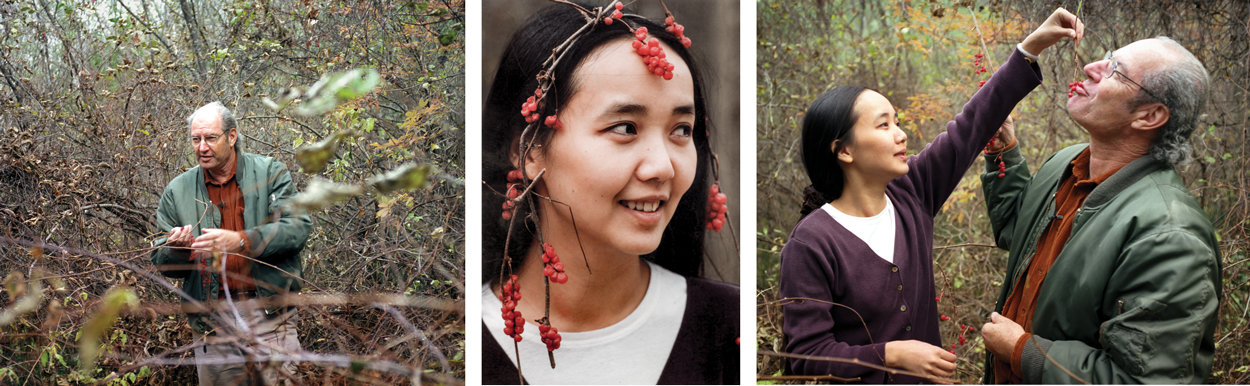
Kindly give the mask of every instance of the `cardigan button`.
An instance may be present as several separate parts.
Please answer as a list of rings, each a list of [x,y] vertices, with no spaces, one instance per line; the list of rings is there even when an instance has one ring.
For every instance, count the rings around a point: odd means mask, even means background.
[[[912,327],[912,326],[909,325],[905,327],[905,331],[911,331]]]
[[[901,313],[902,312],[905,312],[907,308],[906,305],[902,305],[900,308]]]
[[[892,272],[898,272],[898,267],[894,266],[896,267],[892,267]]]
[[[898,285],[897,290],[900,291],[904,288],[903,287],[900,283],[900,285]]]

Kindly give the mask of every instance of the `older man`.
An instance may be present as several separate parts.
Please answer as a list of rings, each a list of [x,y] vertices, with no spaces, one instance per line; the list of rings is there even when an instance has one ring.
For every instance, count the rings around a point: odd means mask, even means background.
[[[266,307],[259,299],[298,291],[301,287],[301,253],[311,228],[311,218],[281,210],[283,202],[297,193],[286,166],[272,158],[242,152],[240,135],[231,112],[216,101],[198,109],[187,119],[190,127],[189,137],[198,165],[175,177],[164,190],[157,212],[157,222],[168,237],[156,240],[154,244],[164,246],[151,252],[151,261],[166,276],[185,279],[182,290],[196,301],[204,302],[216,311],[189,314],[190,325],[205,342],[195,350],[200,385],[272,384],[278,376],[271,365],[258,374],[258,366],[245,366],[259,355],[300,348],[295,329],[296,317],[294,310],[280,307]],[[289,371],[295,367],[288,363],[282,366]]]
[[[1186,49],[1166,36],[1134,42],[1083,68],[1088,79],[1072,85],[1067,111],[1089,135],[1089,143],[1070,147],[1052,155],[1031,178],[1008,126],[999,133],[1003,147],[987,153],[990,171],[982,176],[993,229],[999,246],[1010,250],[1006,277],[991,320],[981,330],[988,352],[985,383],[1076,383],[1079,379],[1093,383],[1205,383],[1212,366],[1221,274],[1218,245],[1210,220],[1185,186],[1173,166],[1189,161],[1189,139],[1204,103],[1209,80],[1205,67]],[[1000,174],[999,159],[1008,167]]]

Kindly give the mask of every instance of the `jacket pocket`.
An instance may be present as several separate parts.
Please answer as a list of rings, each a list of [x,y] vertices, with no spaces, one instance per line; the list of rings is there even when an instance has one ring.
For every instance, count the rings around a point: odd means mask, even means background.
[[[1166,308],[1165,304],[1147,298],[1139,298],[1131,300],[1119,300],[1116,305],[1117,315],[1104,323],[1100,327],[1099,343],[1110,354],[1112,361],[1125,370],[1133,374],[1143,374],[1146,370],[1146,365],[1154,354],[1153,350],[1152,337],[1139,327],[1143,323],[1151,320],[1153,316]],[[1132,304],[1133,308],[1126,308],[1125,304]]]

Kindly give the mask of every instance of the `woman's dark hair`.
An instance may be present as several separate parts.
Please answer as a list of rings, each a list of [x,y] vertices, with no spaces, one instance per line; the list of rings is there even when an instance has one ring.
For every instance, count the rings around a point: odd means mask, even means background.
[[[844,188],[845,178],[844,172],[838,162],[836,153],[852,141],[852,129],[858,117],[854,110],[855,103],[859,96],[868,88],[861,86],[841,86],[828,91],[817,98],[807,110],[802,124],[801,139],[801,149],[804,168],[812,183],[804,189],[804,200],[800,212],[803,217],[827,203],[840,197]],[[836,149],[830,149],[834,141],[839,141]]]
[[[509,222],[502,219],[504,197],[495,192],[506,192],[507,173],[517,168],[510,158],[517,148],[517,140],[527,124],[521,114],[521,106],[539,85],[537,77],[552,50],[587,23],[587,19],[572,6],[556,4],[542,9],[514,33],[502,56],[483,109],[482,137],[483,179],[486,185],[482,197],[483,210],[482,271],[483,282],[492,283],[500,279]],[[623,19],[635,28],[646,27],[651,35],[668,45],[669,55],[678,54],[689,68],[693,81],[696,112],[693,136],[698,159],[694,182],[681,198],[673,218],[664,231],[659,247],[644,258],[683,276],[699,276],[703,261],[705,220],[711,161],[709,141],[709,116],[700,72],[690,52],[672,35],[665,32],[663,25],[642,18],[628,17]],[[539,111],[541,116],[554,115],[557,107],[565,105],[587,79],[573,79],[574,72],[594,50],[608,43],[622,39],[634,39],[632,32],[622,24],[606,25],[600,21],[582,35],[578,41],[570,46],[552,73],[555,78]],[[529,218],[532,208],[526,203],[516,208],[507,252],[516,268],[523,263],[538,225]],[[532,149],[541,157],[551,139],[552,129],[540,125]],[[582,4],[587,10],[594,7]]]

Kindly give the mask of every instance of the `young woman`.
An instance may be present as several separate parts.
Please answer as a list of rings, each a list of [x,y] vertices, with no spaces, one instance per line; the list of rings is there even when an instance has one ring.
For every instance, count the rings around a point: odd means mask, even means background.
[[[1042,81],[1036,61],[1041,51],[1065,37],[1079,38],[1083,30],[1075,16],[1060,8],[1024,41],[938,137],[915,156],[907,157],[906,135],[899,129],[895,110],[885,96],[862,87],[848,86],[836,88],[819,97],[808,109],[802,127],[803,162],[812,184],[805,191],[803,215],[782,252],[780,296],[797,300],[783,307],[784,331],[788,339],[787,352],[814,356],[850,358],[927,375],[930,381],[954,376],[956,356],[941,347],[932,261],[933,218],[985,144],[1004,123],[1015,104]],[[919,383],[927,378],[896,375],[855,364],[815,360],[791,360],[790,367],[793,373],[857,378],[867,383]],[[1015,145],[1004,133],[995,150]]]
[[[665,26],[628,14],[609,23],[567,4],[556,4],[538,13],[514,34],[502,58],[484,108],[483,137],[483,174],[486,186],[483,198],[483,383],[595,384],[738,383],[738,287],[698,278],[703,260],[703,233],[706,228],[711,155],[702,78],[680,37],[665,32]],[[634,42],[641,36],[669,63],[657,75],[643,63]],[[540,72],[551,82],[539,82]]]

